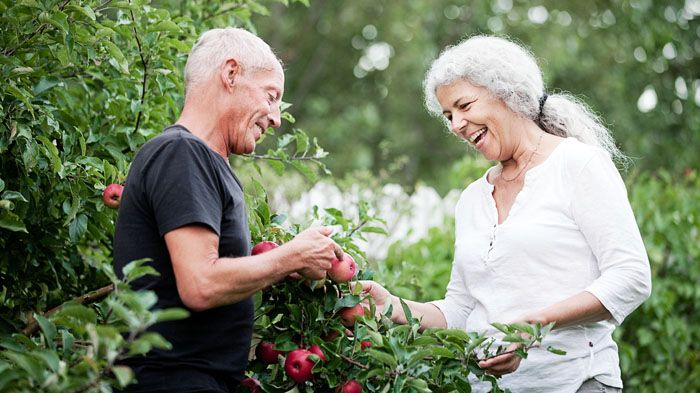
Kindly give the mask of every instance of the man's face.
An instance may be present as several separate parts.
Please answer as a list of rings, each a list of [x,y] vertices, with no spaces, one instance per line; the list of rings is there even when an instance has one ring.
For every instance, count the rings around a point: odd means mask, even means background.
[[[236,79],[230,98],[229,104],[230,110],[225,119],[224,129],[228,130],[228,148],[231,154],[248,154],[253,152],[257,141],[269,126],[275,128],[280,127],[280,109],[279,105],[282,97],[284,86],[284,75],[280,66],[273,69],[253,68],[245,69],[241,76]]]

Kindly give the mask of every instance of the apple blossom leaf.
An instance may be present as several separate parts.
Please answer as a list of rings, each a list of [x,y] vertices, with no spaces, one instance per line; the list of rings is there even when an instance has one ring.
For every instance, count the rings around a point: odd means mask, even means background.
[[[359,296],[353,295],[347,295],[337,300],[334,308],[334,312],[340,309],[348,307],[352,307],[360,303],[361,300]]]
[[[84,214],[80,214],[73,220],[72,220],[69,226],[69,234],[70,240],[74,243],[78,242],[83,236],[87,230],[87,216]]]

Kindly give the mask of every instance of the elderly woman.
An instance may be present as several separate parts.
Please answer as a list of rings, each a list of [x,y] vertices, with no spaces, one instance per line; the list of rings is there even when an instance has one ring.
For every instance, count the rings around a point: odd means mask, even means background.
[[[521,46],[500,37],[475,36],[444,50],[428,71],[424,84],[427,109],[443,119],[456,136],[468,142],[487,159],[499,162],[464,190],[455,209],[456,225],[455,257],[445,299],[426,303],[407,301],[414,316],[422,319],[422,327],[444,327],[493,332],[492,322],[556,323],[543,344],[567,350],[567,356],[554,355],[543,349],[532,349],[523,364],[515,354],[505,354],[479,363],[491,374],[504,375],[498,385],[516,392],[618,392],[622,388],[617,347],[612,337],[613,330],[650,295],[651,285],[648,258],[624,186],[612,159],[623,159],[605,126],[586,106],[568,94],[546,94],[540,70],[533,56]],[[380,309],[393,305],[392,321],[407,323],[398,299],[375,282],[364,281],[363,290],[372,296]],[[488,386],[475,382],[474,391],[488,390]]]

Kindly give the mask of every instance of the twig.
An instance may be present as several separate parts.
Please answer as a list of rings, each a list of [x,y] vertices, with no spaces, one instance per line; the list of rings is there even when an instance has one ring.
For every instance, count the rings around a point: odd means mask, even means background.
[[[71,302],[79,304],[85,304],[97,301],[106,296],[114,290],[114,283],[90,292],[86,294],[76,297],[71,300],[51,309],[42,315],[46,317],[54,314],[59,311],[62,310],[67,303]],[[30,321],[25,329],[23,329],[21,333],[27,336],[34,334],[39,328],[38,322],[32,317],[30,317]]]
[[[503,355],[514,353],[520,349],[524,349],[522,348],[517,348],[519,349],[507,351],[489,356],[481,359],[477,358],[476,357],[476,361],[483,361],[487,360]],[[537,348],[540,346],[538,345],[530,345],[532,346],[525,347],[524,350],[529,350],[533,348]]]
[[[221,16],[227,13],[235,10],[241,7],[239,6],[235,6],[227,9],[220,9],[217,11],[213,12],[202,19],[203,22],[216,17]]]
[[[358,362],[351,358],[345,355],[340,355],[341,358],[347,362],[354,365],[366,370],[370,367],[366,365]]]
[[[145,99],[148,72],[148,60],[144,56],[143,50],[139,36],[136,27],[136,21],[135,16],[133,10],[130,9],[130,13],[133,24],[133,28],[134,34],[143,68],[142,89],[140,101],[141,106],[140,106],[135,125],[133,132],[134,135],[138,131],[142,117],[143,113],[143,106]],[[129,0],[129,4],[131,4],[131,0]]]
[[[258,159],[262,159],[278,161],[284,161],[286,160],[281,158],[275,157],[271,157],[263,155],[255,154],[249,154],[245,156],[248,157]],[[308,160],[316,162],[320,162],[314,157],[291,157],[290,160],[297,160],[301,161]]]
[[[352,237],[353,234],[366,224],[368,223],[368,220],[366,219],[359,223],[357,227],[353,228],[350,232],[347,237]]]

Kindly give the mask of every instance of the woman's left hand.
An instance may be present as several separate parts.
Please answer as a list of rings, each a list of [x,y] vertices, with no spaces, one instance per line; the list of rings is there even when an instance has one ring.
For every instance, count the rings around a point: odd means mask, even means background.
[[[519,366],[522,359],[515,352],[522,344],[514,343],[507,348],[506,353],[480,361],[478,366],[480,367],[490,374],[498,376],[514,372]]]

